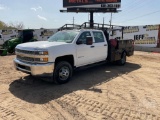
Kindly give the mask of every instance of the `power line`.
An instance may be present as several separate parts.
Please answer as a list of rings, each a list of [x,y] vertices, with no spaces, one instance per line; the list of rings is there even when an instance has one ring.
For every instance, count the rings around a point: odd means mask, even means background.
[[[112,18],[116,18],[117,19],[121,17],[121,18],[129,13],[131,13],[131,12],[140,8],[141,9],[145,7],[144,5],[149,3],[147,2],[150,2],[150,0],[146,1],[148,0],[144,1],[140,1],[142,2],[140,3],[139,4],[135,6],[130,9],[123,12],[123,9],[122,12],[123,14],[122,15],[118,15],[118,16]],[[144,3],[144,4],[143,5],[143,3]]]
[[[153,12],[140,16],[136,17],[132,19],[126,20],[119,23],[121,23],[130,21],[143,17],[154,14],[158,12],[160,12],[160,10]]]
[[[123,10],[130,8],[132,9],[129,9],[129,11],[133,11],[131,10],[136,7],[138,5],[142,4],[144,2],[140,0],[133,0],[135,1],[130,1],[126,3],[125,3],[124,7],[125,6]],[[122,13],[119,13],[118,16],[118,18],[123,16],[125,15],[119,15]],[[127,12],[128,14],[128,11],[124,11],[124,12],[122,10],[123,13],[127,14],[125,12]],[[116,18],[117,20],[117,16],[115,17],[113,17],[113,19]],[[130,4],[127,6],[125,5]],[[105,19],[107,17],[106,15]],[[122,3],[121,2],[121,4],[122,4]],[[132,7],[132,6],[133,6],[134,7]],[[115,15],[115,14],[114,13],[114,15]]]
[[[127,10],[129,10],[133,8],[138,4],[140,4],[138,3],[142,1],[137,0],[139,1],[134,0],[136,1],[131,1],[130,4],[129,2],[127,7],[125,4],[122,10],[122,14],[123,13]],[[121,5],[121,9],[122,7],[124,5]],[[122,15],[117,15],[120,16]],[[122,3],[121,2],[121,4],[122,4]],[[133,7],[132,8],[132,6],[133,6]],[[121,14],[121,13],[120,12],[120,14]]]
[[[134,6],[138,4],[138,3],[143,1],[139,0],[134,0],[136,1],[131,1],[131,2],[128,6],[124,6],[124,9],[123,10],[130,8],[132,8],[132,6]],[[121,4],[122,4],[122,3],[121,2]]]

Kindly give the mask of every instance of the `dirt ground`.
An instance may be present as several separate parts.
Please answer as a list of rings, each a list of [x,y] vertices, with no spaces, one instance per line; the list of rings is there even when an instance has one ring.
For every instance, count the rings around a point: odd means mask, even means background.
[[[34,78],[24,73],[14,70],[13,64],[13,60],[15,57],[15,55],[3,57],[0,57],[0,115],[0,120],[68,120],[160,120],[160,54],[155,53],[135,52],[134,56],[128,58],[126,66],[120,66],[105,64],[103,64],[86,69],[82,69],[75,71],[74,75],[72,79],[69,83],[62,85],[58,85],[51,83],[45,82],[38,78]]]

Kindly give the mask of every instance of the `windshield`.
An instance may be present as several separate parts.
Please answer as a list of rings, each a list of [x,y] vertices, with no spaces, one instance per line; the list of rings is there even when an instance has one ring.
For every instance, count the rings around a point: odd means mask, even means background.
[[[62,31],[58,32],[52,36],[47,40],[50,42],[62,42],[71,43],[77,35],[79,32],[77,31]]]

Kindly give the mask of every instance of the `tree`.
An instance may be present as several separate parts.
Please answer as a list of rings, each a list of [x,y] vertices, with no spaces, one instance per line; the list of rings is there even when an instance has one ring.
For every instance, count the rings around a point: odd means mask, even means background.
[[[8,26],[10,28],[20,29],[24,29],[24,25],[23,22],[14,22],[16,23],[10,22]]]
[[[7,26],[4,22],[0,21],[0,29],[5,29]]]
[[[0,21],[0,29],[24,29],[24,24],[21,22],[14,22],[16,23],[11,22],[8,24],[7,24],[2,21]]]

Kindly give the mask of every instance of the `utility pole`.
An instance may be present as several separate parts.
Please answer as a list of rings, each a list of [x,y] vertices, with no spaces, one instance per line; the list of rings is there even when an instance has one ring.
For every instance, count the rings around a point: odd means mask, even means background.
[[[90,12],[90,28],[93,28],[94,26],[94,21],[93,16],[94,12]]]
[[[110,21],[110,27],[109,34],[112,30],[112,36],[113,34],[112,28],[113,30],[112,25],[112,11],[111,13],[111,17],[109,23]]]
[[[110,24],[110,28],[112,24],[112,12],[111,14]]]
[[[74,20],[75,20],[73,16],[73,26],[74,24]]]
[[[74,27],[74,20],[75,20],[73,16],[73,29]]]
[[[103,18],[103,25],[104,23],[104,16]]]
[[[104,27],[104,16],[103,18],[103,29]]]

